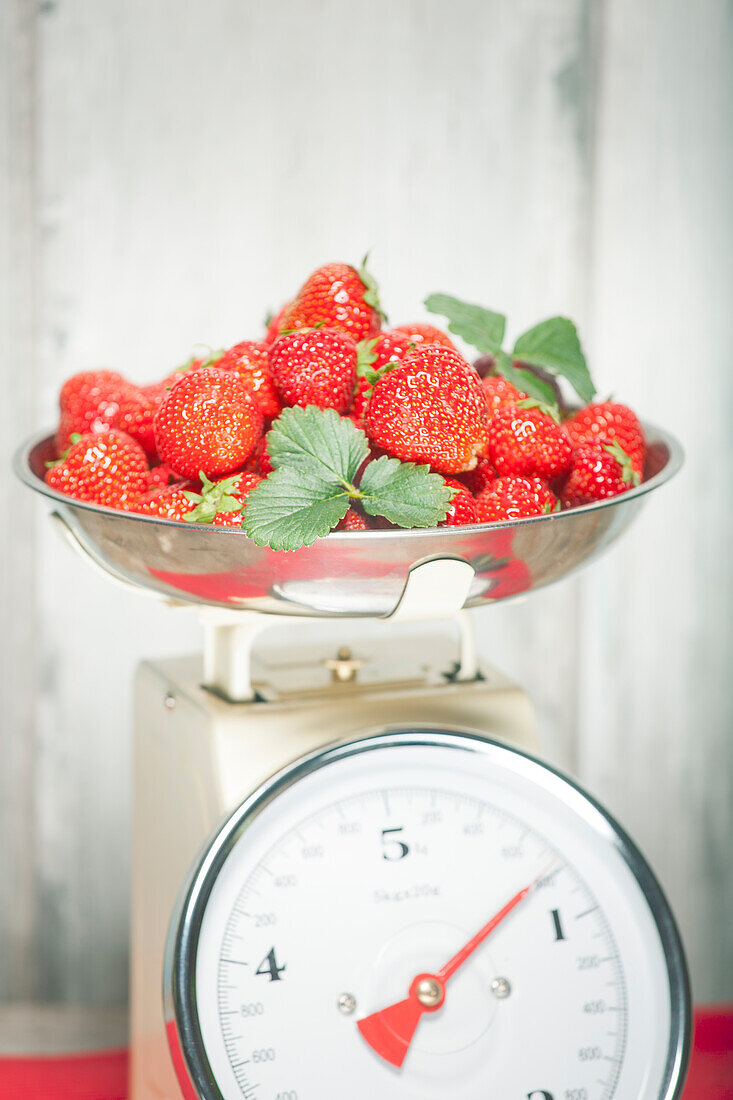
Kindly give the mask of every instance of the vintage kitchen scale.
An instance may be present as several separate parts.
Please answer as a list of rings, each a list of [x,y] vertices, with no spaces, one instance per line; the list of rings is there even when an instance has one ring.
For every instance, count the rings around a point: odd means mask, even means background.
[[[618,824],[586,793],[539,759],[532,708],[523,691],[476,660],[468,609],[519,596],[563,577],[610,545],[638,513],[645,493],[666,481],[681,465],[681,449],[670,436],[651,427],[644,483],[621,497],[573,511],[500,525],[337,534],[291,554],[258,548],[237,529],[201,527],[112,511],[62,497],[43,484],[44,461],[54,455],[51,437],[35,439],[15,457],[21,479],[53,501],[55,519],[78,549],[114,579],[179,605],[198,605],[204,629],[204,656],[141,664],[136,687],[131,1023],[131,1100],[376,1100],[611,1100],[669,1100],[680,1096],[689,1052],[690,1004],[684,957],[672,915],[650,868]],[[443,628],[417,626],[409,640],[392,622],[452,619],[458,623],[457,659]],[[256,636],[268,626],[289,624],[291,644],[252,652]],[[303,642],[304,621],[333,618],[333,640]],[[359,619],[383,621],[359,639]]]

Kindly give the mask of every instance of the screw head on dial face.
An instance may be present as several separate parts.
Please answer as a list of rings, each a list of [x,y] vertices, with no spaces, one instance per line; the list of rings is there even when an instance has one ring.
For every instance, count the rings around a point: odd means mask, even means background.
[[[429,1008],[434,1007],[442,1002],[444,995],[444,991],[442,985],[436,978],[428,977],[424,977],[418,982],[415,992],[418,1001],[424,1006]]]
[[[511,986],[508,980],[503,977],[496,977],[491,984],[491,991],[496,998],[503,999],[509,996],[511,992]]]
[[[338,998],[337,1005],[340,1012],[345,1015],[350,1015],[356,1010],[356,999],[351,993],[342,993]]]

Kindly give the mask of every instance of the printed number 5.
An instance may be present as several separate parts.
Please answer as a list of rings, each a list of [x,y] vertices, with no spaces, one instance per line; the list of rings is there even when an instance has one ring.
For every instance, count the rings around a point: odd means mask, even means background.
[[[406,857],[409,852],[409,847],[405,842],[389,835],[403,832],[403,827],[394,827],[382,830],[383,859],[389,861],[398,861]]]

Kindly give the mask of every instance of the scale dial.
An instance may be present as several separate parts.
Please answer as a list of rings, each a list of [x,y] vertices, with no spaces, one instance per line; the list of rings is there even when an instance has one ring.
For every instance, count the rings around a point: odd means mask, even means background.
[[[683,958],[672,916],[650,869],[617,824],[574,784],[526,754],[468,731],[424,728],[388,730],[319,751],[293,764],[252,795],[217,833],[191,878],[171,927],[166,965],[167,1032],[186,1095],[209,1100],[374,1100],[428,1100],[440,1098],[523,1100],[671,1100],[681,1092],[689,1045],[689,994]]]

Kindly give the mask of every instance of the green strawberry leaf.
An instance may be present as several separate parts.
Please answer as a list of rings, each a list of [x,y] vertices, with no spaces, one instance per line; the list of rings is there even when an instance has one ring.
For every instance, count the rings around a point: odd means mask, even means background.
[[[238,474],[217,482],[211,481],[202,469],[199,473],[199,478],[202,484],[202,492],[184,491],[184,496],[197,506],[184,516],[185,522],[200,523],[210,523],[219,512],[241,512],[243,505],[241,500],[231,494],[240,478]]]
[[[273,468],[296,468],[329,484],[339,484],[350,487],[357,471],[369,454],[369,445],[365,436],[349,419],[342,419],[335,410],[309,406],[305,408],[295,406],[285,409],[274,423],[267,436],[267,451]]]
[[[359,377],[365,377],[369,372],[372,365],[376,360],[377,356],[374,350],[378,337],[370,339],[364,339],[357,344],[357,373]]]
[[[496,354],[496,372],[532,398],[549,407],[557,408],[556,396],[552,386],[529,371],[517,366],[508,354],[502,351]]]
[[[293,550],[309,545],[328,534],[346,514],[351,502],[351,496],[343,485],[330,483],[304,469],[282,467],[273,472],[249,492],[242,525],[247,535],[259,546],[268,546],[275,550]]]
[[[476,305],[470,304],[445,294],[432,294],[425,299],[424,303],[429,312],[447,317],[449,330],[483,353],[495,354],[500,351],[504,337],[506,322],[505,316]]]
[[[384,456],[366,466],[359,487],[362,508],[370,515],[381,516],[401,527],[433,526],[445,518],[454,493],[441,476],[430,472],[430,466],[404,463],[397,459]]]
[[[517,407],[529,409],[536,408],[546,415],[550,416],[559,426],[561,420],[561,415],[558,405],[554,402],[549,404],[531,397],[517,402]]]
[[[562,317],[553,317],[531,328],[517,339],[513,353],[515,358],[550,371],[566,378],[583,402],[590,402],[596,393],[575,326],[569,319]]]
[[[382,307],[380,302],[378,285],[373,275],[369,271],[367,267],[370,252],[366,252],[358,273],[366,289],[364,296],[364,302],[376,310],[383,322],[387,322],[387,316]]]

